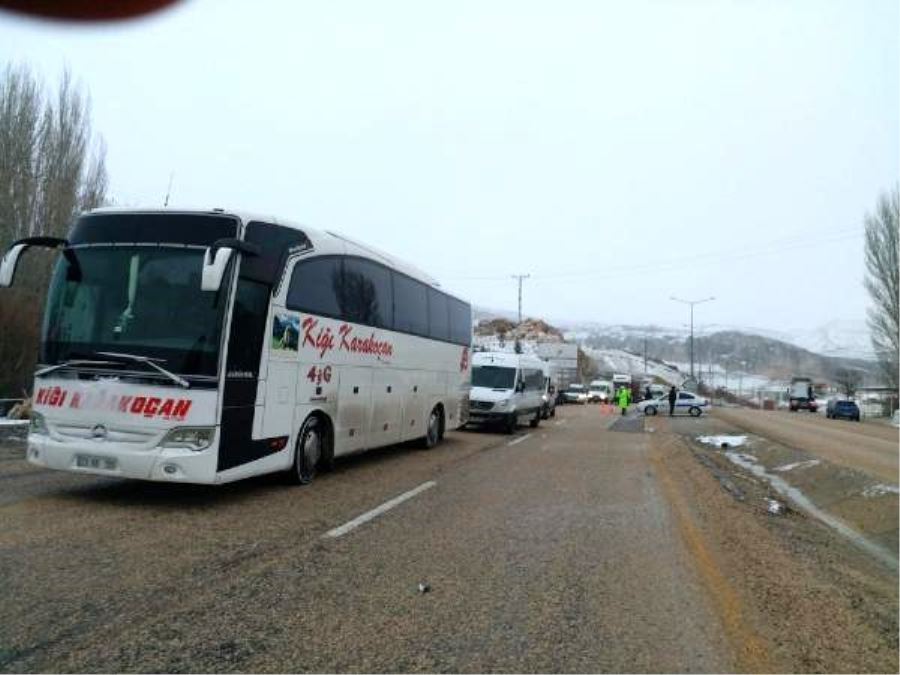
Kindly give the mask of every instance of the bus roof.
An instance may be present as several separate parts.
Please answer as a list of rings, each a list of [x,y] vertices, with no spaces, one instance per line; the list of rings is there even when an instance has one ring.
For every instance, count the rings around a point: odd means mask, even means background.
[[[81,215],[112,213],[153,213],[221,215],[238,217],[243,223],[259,221],[302,231],[310,241],[315,251],[321,254],[346,254],[367,258],[386,265],[421,282],[436,288],[441,288],[438,281],[420,269],[387,253],[330,230],[320,230],[272,215],[233,209],[215,208],[204,209],[200,208],[156,207],[140,208],[130,207],[100,207],[87,212]]]

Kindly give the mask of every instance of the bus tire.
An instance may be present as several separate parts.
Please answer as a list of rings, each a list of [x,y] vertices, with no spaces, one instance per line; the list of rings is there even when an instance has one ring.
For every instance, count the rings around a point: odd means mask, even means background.
[[[435,405],[428,417],[425,436],[421,440],[421,446],[425,449],[430,449],[434,447],[439,443],[443,436],[444,432],[443,410],[440,405]]]
[[[295,449],[293,465],[289,475],[295,484],[306,485],[311,483],[315,476],[320,463],[325,454],[324,450],[327,444],[325,436],[325,427],[320,419],[315,416],[310,416],[305,422],[298,435]]]

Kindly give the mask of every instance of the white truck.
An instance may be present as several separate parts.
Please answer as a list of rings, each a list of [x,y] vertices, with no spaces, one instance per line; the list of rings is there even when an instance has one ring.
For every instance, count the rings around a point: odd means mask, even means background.
[[[612,401],[614,389],[612,381],[606,380],[593,380],[589,386],[589,402],[609,403]]]
[[[524,418],[533,429],[538,426],[542,417],[544,398],[549,386],[548,367],[545,361],[531,355],[500,352],[476,352],[472,358],[472,381],[469,397],[469,423],[496,424],[502,426],[507,433],[513,433]]]
[[[807,410],[811,412],[817,412],[818,406],[813,389],[812,379],[804,377],[793,377],[788,389],[789,409],[792,413],[801,410]]]

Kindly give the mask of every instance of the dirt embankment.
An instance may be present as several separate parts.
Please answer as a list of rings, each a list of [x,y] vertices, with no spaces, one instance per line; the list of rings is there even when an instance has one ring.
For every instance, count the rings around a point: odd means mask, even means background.
[[[742,669],[749,671],[840,672],[898,672],[897,574],[819,522],[795,510],[776,517],[766,511],[766,498],[773,495],[767,485],[735,469],[716,449],[698,446],[681,433],[682,420],[655,419],[653,445],[656,468],[678,515],[677,522],[728,636]]]

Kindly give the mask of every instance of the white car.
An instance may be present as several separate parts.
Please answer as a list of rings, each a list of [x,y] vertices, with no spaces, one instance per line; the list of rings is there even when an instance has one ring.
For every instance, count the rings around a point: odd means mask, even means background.
[[[695,417],[700,416],[709,405],[709,399],[684,391],[680,391],[675,402],[675,414],[687,412],[690,415]],[[669,407],[668,395],[643,401],[637,405],[638,410],[646,415],[651,416],[655,415],[661,412],[668,413]]]

